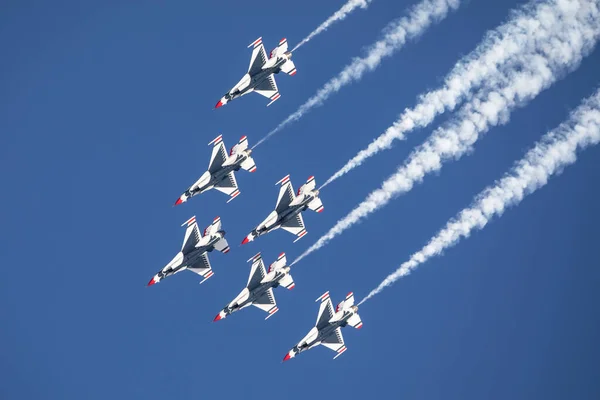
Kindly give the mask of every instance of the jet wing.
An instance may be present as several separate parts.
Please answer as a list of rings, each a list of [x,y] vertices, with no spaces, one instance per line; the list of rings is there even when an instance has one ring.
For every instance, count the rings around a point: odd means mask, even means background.
[[[321,344],[326,347],[330,348],[332,350],[338,352],[334,359],[338,357],[348,349],[344,346],[344,342],[340,327],[337,327],[331,335],[322,340]]]
[[[214,188],[219,191],[224,193],[230,196],[230,199],[226,202],[230,202],[240,194],[234,172],[232,171],[222,180],[216,184],[215,184]]]
[[[205,251],[193,265],[188,265],[187,269],[204,277],[204,279],[199,283],[203,283],[206,280],[214,275],[211,266],[207,253]]]
[[[219,170],[227,159],[227,152],[224,144],[222,140],[222,134],[208,144],[213,144],[213,148],[210,161],[208,170],[211,174]]]
[[[281,228],[297,236],[297,238],[293,241],[296,242],[307,234],[304,223],[302,215],[300,213],[295,215],[281,224]]]
[[[262,42],[262,38],[259,38],[248,47],[253,46],[253,50],[249,66],[248,73],[251,76],[256,74],[262,70],[262,68],[268,59],[266,51]]]
[[[270,99],[271,101],[267,106],[271,105],[275,101],[280,97],[273,73],[270,76],[254,88],[255,92],[264,96]]]
[[[315,326],[320,330],[326,326],[334,315],[333,306],[328,292],[316,300],[318,301],[320,300],[322,301],[320,305],[319,312]]]
[[[192,216],[189,220],[185,222],[182,226],[187,224],[187,227],[183,242],[181,251],[185,254],[193,250],[202,237],[196,221],[195,216]]]
[[[275,210],[279,214],[287,209],[291,203],[296,197],[290,180],[288,175],[281,180],[276,183],[281,185],[276,205]]]
[[[278,311],[273,293],[273,289],[269,288],[265,293],[255,300],[252,304],[256,307],[261,309],[269,314],[265,319],[269,318]]]
[[[266,271],[263,259],[259,256],[260,257],[255,257],[251,267],[250,273],[246,287],[251,291],[259,286],[261,281],[266,275]]]

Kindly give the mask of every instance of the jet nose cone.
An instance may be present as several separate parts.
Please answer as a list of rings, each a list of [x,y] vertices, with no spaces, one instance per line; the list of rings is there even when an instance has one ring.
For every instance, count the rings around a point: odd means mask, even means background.
[[[178,198],[176,202],[174,204],[175,206],[178,205],[182,204],[183,202],[182,198],[180,198],[182,197]]]
[[[222,106],[223,106],[223,102],[221,100],[216,104],[215,109],[216,109]]]
[[[289,353],[283,358],[283,362],[284,362],[290,359],[291,357]]]
[[[151,286],[155,284],[156,283],[158,282],[154,279],[156,278],[154,277],[148,282],[147,286]]]
[[[241,244],[243,245],[248,243],[250,241],[248,237],[244,238],[244,239]]]
[[[217,314],[213,321],[214,322],[218,321],[222,319],[223,319],[222,313],[220,312],[221,313]]]

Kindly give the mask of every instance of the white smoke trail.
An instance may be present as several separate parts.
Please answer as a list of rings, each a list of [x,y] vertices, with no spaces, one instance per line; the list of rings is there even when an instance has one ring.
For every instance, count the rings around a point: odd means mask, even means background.
[[[424,0],[411,8],[407,16],[398,19],[389,24],[383,31],[383,38],[372,44],[364,57],[357,57],[336,76],[330,80],[292,114],[255,144],[255,148],[289,124],[299,119],[312,108],[322,105],[327,98],[352,82],[360,80],[365,73],[373,70],[379,66],[383,58],[388,57],[401,48],[409,40],[419,36],[434,23],[440,21],[446,17],[449,11],[457,9],[460,4],[460,0]]]
[[[463,210],[441,230],[419,251],[415,253],[394,272],[387,277],[359,303],[359,305],[368,300],[434,256],[440,255],[444,250],[457,244],[461,238],[470,236],[472,231],[484,228],[493,217],[502,215],[506,208],[520,203],[525,196],[546,185],[549,178],[576,161],[577,152],[600,142],[600,91],[598,91],[571,114],[570,118],[556,129],[546,134],[503,178],[481,192],[469,207]]]
[[[364,9],[368,7],[372,0],[349,0],[337,11],[306,37],[293,48],[292,52],[296,51],[300,47],[310,41],[314,37],[328,29],[330,25],[334,23],[342,20],[346,18],[348,14],[349,14],[357,8],[359,7]]]
[[[349,228],[386,204],[395,197],[411,190],[415,183],[421,182],[426,174],[440,170],[443,162],[452,159],[457,159],[472,149],[480,134],[486,133],[491,127],[508,122],[511,110],[528,102],[566,73],[578,67],[583,57],[592,50],[600,33],[600,0],[591,1],[583,0],[561,0],[573,4],[578,4],[572,17],[547,22],[556,29],[547,39],[539,54],[515,56],[512,62],[514,68],[507,72],[494,90],[482,91],[459,111],[456,117],[443,127],[436,130],[423,144],[413,151],[405,163],[377,189],[370,193],[365,200],[339,221],[324,235],[296,259],[292,265],[323,246]]]
[[[360,151],[324,183],[321,188],[325,186],[359,166],[367,159],[390,147],[395,140],[403,140],[407,132],[428,126],[435,117],[458,106],[466,96],[482,84],[490,86],[502,71],[498,71],[517,54],[540,52],[539,46],[546,46],[548,37],[551,31],[555,31],[555,27],[548,25],[572,14],[575,3],[561,0],[546,0],[541,2],[530,3],[514,12],[509,21],[489,32],[475,50],[459,61],[446,77],[442,87],[420,96],[418,104],[414,108],[405,110],[391,126],[365,149]]]

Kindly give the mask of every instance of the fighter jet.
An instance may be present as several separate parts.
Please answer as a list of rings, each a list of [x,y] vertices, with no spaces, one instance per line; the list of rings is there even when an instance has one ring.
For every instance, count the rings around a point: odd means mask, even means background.
[[[324,208],[319,197],[319,191],[315,189],[316,184],[313,176],[309,177],[306,183],[298,189],[296,196],[288,175],[275,184],[281,185],[275,210],[270,213],[267,218],[256,227],[242,242],[242,245],[254,240],[257,237],[276,229],[281,228],[297,236],[295,242],[307,234],[301,213],[308,208],[317,212],[322,212]]]
[[[276,261],[270,265],[267,273],[260,252],[247,261],[252,261],[251,269],[247,284],[240,294],[220,311],[214,319],[215,322],[225,318],[229,315],[246,307],[253,305],[268,313],[266,320],[275,314],[278,310],[272,289],[281,286],[291,290],[294,288],[295,284],[289,272],[291,268],[287,264],[285,253],[281,253]]]
[[[181,195],[175,203],[175,206],[187,201],[190,198],[198,194],[203,193],[213,188],[230,196],[229,202],[235,198],[240,194],[234,172],[241,168],[251,172],[256,172],[256,167],[255,162],[251,156],[252,150],[248,148],[247,136],[243,136],[236,145],[233,146],[228,155],[221,135],[220,135],[209,143],[213,148],[208,170],[190,187]]]
[[[261,37],[247,47],[253,47],[252,55],[248,71],[236,85],[227,93],[220,100],[214,108],[218,108],[226,104],[230,101],[252,92],[255,92],[264,96],[271,100],[268,106],[281,97],[279,92],[273,75],[282,71],[292,76],[296,74],[296,69],[294,64],[291,60],[292,54],[288,49],[287,41],[285,38],[280,41],[278,46],[270,52],[268,58]]]
[[[181,251],[160,271],[149,281],[148,286],[155,284],[167,277],[187,269],[202,276],[204,279],[199,283],[202,283],[214,275],[207,253],[215,249],[224,253],[229,252],[230,248],[225,238],[225,231],[222,230],[220,217],[217,217],[204,231],[204,235],[201,234],[194,215],[181,226],[187,225],[187,227]]]
[[[315,301],[321,301],[316,324],[302,340],[287,353],[283,360],[286,361],[304,351],[313,348],[320,344],[329,348],[337,353],[334,359],[338,357],[347,350],[341,332],[341,328],[349,325],[355,328],[360,329],[363,325],[360,317],[357,312],[359,308],[354,305],[354,297],[352,292],[348,293],[345,300],[338,304],[334,311],[328,292],[326,292]]]

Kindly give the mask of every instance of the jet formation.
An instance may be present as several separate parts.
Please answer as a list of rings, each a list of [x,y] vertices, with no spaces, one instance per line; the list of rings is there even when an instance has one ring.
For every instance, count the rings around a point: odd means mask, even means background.
[[[214,189],[229,196],[228,203],[239,196],[240,192],[235,173],[241,169],[254,173],[257,168],[246,136],[242,136],[228,153],[221,134],[208,143],[212,150],[207,170],[179,196],[174,205],[179,205],[198,195]],[[239,294],[219,311],[213,321],[218,321],[252,305],[266,313],[265,321],[279,311],[273,290],[280,287],[292,290],[295,286],[285,254],[281,253],[277,259],[266,268],[262,255],[258,253],[247,261],[252,263],[246,285]],[[319,213],[325,210],[313,175],[295,192],[288,174],[275,184],[280,186],[274,210],[243,239],[242,245],[252,242],[257,238],[280,228],[296,236],[294,243],[307,234],[302,214],[307,208]],[[201,233],[195,215],[181,225],[187,227],[181,249],[167,265],[154,275],[147,285],[151,286],[181,271],[189,270],[201,276],[203,283],[214,275],[208,254],[214,250],[225,253],[230,251],[220,217],[216,217],[210,225]],[[270,99],[268,106],[281,97],[273,76],[282,71],[292,76],[297,73],[285,38],[267,55],[261,37],[250,45],[253,49],[248,71],[237,84],[220,99],[215,108],[220,107],[246,94],[256,92]],[[363,327],[352,292],[334,310],[328,291],[316,300],[321,302],[315,327],[283,357],[286,361],[309,349],[322,345],[336,352],[334,359],[346,351],[341,329],[348,325],[358,328]]]

